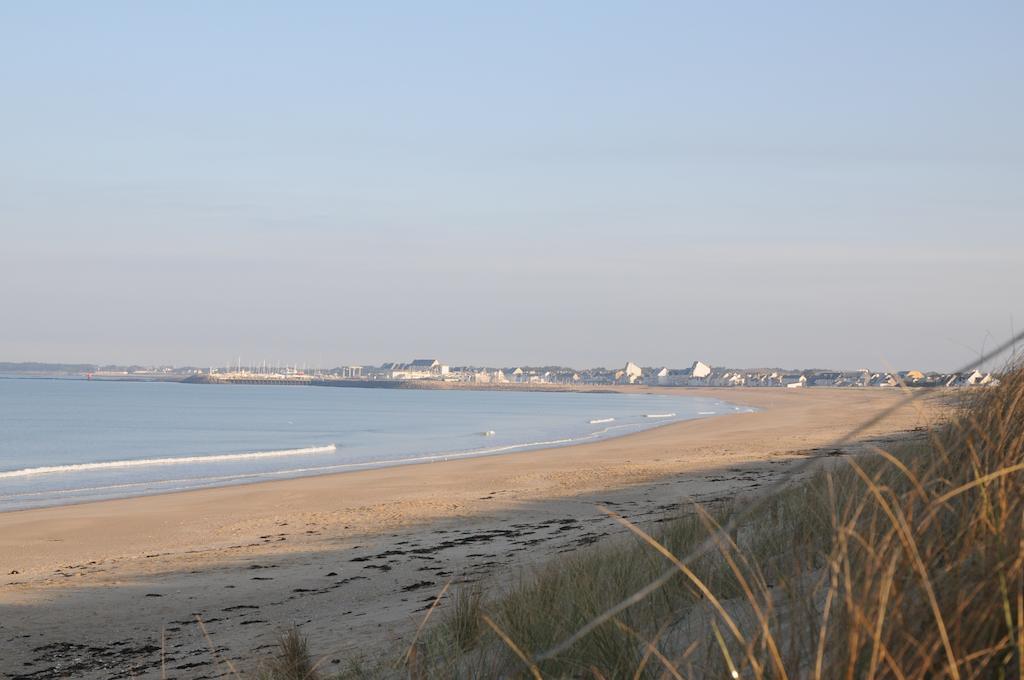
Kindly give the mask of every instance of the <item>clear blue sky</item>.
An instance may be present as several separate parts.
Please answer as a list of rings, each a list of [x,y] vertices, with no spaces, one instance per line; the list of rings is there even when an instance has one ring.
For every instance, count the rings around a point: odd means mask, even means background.
[[[336,365],[435,356],[450,363],[687,364],[697,357],[717,365],[952,368],[1024,318],[1024,3],[1014,2],[637,3],[207,3],[3,3],[0,18],[0,360],[222,363],[234,357]]]

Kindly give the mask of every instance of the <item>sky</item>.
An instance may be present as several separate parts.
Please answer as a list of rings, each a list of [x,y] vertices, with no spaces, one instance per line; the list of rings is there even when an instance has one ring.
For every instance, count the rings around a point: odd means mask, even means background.
[[[0,16],[0,361],[221,365],[238,360],[330,366],[435,357],[452,365],[687,365],[695,359],[722,366],[955,369],[1024,325],[1024,3],[1013,2],[630,3],[610,2],[426,3],[96,2],[2,3]]]

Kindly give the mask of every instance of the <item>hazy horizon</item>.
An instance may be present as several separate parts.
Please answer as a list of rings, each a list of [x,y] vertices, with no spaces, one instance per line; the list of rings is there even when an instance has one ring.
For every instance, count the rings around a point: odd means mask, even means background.
[[[685,366],[697,358],[715,365],[955,370],[1024,325],[1024,44],[1018,39],[1024,6],[1010,1],[946,7],[924,2],[710,7],[663,2],[634,6],[529,3],[500,8],[465,4],[366,6],[147,6],[111,2],[52,5],[10,4],[0,9],[0,144],[0,361],[217,366],[236,359],[331,366],[436,357],[450,364],[616,366],[624,364]]]

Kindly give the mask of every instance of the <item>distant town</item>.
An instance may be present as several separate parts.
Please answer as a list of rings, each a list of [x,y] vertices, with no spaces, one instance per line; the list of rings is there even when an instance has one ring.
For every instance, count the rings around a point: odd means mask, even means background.
[[[243,364],[240,358],[234,366],[213,367],[137,366],[0,362],[0,376],[21,377],[57,377],[104,380],[134,380],[252,384],[300,384],[379,387],[451,387],[569,389],[576,387],[630,385],[672,387],[773,387],[796,388],[831,387],[865,388],[926,387],[981,387],[998,385],[997,374],[975,370],[959,373],[946,373],[909,370],[889,372],[866,369],[842,371],[820,369],[790,370],[775,368],[744,369],[717,367],[698,359],[686,368],[642,367],[628,360],[621,368],[576,369],[560,366],[524,366],[502,367],[452,366],[435,359],[416,359],[407,363],[391,362],[376,366],[353,365],[324,369],[295,365]]]

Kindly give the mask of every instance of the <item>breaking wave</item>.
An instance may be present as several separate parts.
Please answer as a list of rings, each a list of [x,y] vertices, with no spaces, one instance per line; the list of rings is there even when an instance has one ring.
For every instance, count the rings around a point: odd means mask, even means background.
[[[219,462],[298,456],[335,452],[337,448],[335,444],[294,449],[225,454],[221,454],[110,461],[38,467],[7,471],[0,471],[0,479],[27,477],[39,475],[137,467]]]

